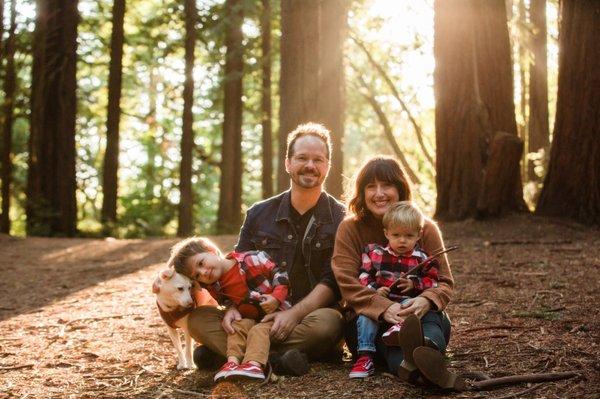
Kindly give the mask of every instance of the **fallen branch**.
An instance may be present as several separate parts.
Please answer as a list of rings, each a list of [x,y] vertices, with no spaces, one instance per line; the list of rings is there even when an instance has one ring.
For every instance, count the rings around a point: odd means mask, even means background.
[[[485,390],[505,385],[512,385],[525,382],[533,383],[540,382],[553,381],[571,378],[581,375],[577,372],[569,371],[570,372],[547,373],[535,374],[515,375],[497,378],[492,378],[488,380],[477,381],[472,384],[473,389],[480,390]]]

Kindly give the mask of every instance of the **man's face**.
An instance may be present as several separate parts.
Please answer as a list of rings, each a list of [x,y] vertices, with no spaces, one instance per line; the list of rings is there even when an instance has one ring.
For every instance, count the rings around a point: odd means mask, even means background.
[[[294,144],[292,157],[285,160],[286,169],[292,181],[292,187],[296,186],[307,189],[319,187],[323,184],[329,170],[329,160],[327,157],[327,148],[325,143],[318,137],[308,135],[298,138]]]

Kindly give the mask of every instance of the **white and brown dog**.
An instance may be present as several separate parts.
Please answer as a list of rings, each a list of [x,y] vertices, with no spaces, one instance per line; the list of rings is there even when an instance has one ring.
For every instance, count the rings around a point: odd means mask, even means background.
[[[208,305],[216,306],[218,304],[207,291],[193,284],[190,279],[176,272],[173,268],[169,268],[160,272],[153,284],[152,290],[156,295],[156,301],[159,312],[167,327],[168,332],[176,351],[178,360],[177,369],[190,369],[194,367],[192,359],[192,352],[193,350],[192,339],[188,332],[187,322],[187,318],[190,312],[197,306]],[[183,349],[181,343],[178,328],[183,331],[185,343]]]

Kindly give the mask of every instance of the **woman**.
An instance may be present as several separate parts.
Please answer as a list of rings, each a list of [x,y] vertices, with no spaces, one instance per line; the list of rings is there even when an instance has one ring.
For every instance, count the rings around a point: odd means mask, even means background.
[[[430,380],[445,388],[456,388],[456,377],[446,371],[441,353],[445,351],[450,335],[450,321],[443,311],[451,298],[453,290],[453,277],[445,254],[439,258],[439,277],[438,286],[427,290],[404,305],[394,302],[360,284],[358,277],[363,248],[368,244],[375,243],[385,245],[387,241],[384,235],[382,221],[383,216],[392,203],[411,199],[411,190],[404,173],[397,161],[391,158],[376,157],[367,161],[355,178],[354,191],[348,205],[350,216],[341,223],[337,231],[332,262],[332,267],[344,300],[358,314],[364,315],[374,320],[384,321],[384,329],[395,323],[404,322],[400,346],[386,346],[379,338],[377,344],[377,354],[384,359],[390,372],[399,376],[405,380],[414,382],[419,374],[416,367]],[[431,254],[444,247],[441,234],[436,224],[427,218],[419,245],[428,253]],[[346,329],[346,338],[348,346],[355,350],[356,335],[355,320],[351,320]],[[414,349],[424,345],[437,349],[424,348]],[[419,351],[420,356],[413,357]],[[428,367],[421,367],[424,362]]]

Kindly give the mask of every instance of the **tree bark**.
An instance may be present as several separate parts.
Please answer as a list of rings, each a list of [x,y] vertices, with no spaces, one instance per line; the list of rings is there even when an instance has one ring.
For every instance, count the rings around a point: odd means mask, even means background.
[[[549,124],[547,74],[547,35],[546,12],[546,0],[531,0],[530,7],[530,16],[533,33],[531,40],[532,60],[529,68],[530,74],[530,90],[529,105],[530,113],[529,117],[528,148],[528,153],[537,152],[542,149],[547,151],[549,146]],[[528,165],[528,180],[541,181],[542,177],[536,174],[533,161],[529,160]]]
[[[193,75],[195,58],[196,28],[195,26],[197,13],[195,0],[185,0],[184,7],[186,36],[185,34],[185,78],[183,94],[184,102],[182,128],[181,154],[180,175],[180,198],[178,214],[178,229],[177,233],[180,237],[192,235],[193,230],[193,202],[192,179],[192,154],[194,145],[193,116],[192,110],[194,97],[194,79]]]
[[[318,99],[319,93],[319,70],[320,60],[319,41],[320,35],[319,28],[320,0],[281,0],[281,55],[280,88],[280,115],[278,170],[278,190],[283,191],[289,187],[289,177],[284,168],[287,135],[301,123],[312,121],[319,121]]]
[[[262,174],[262,194],[263,198],[270,198],[273,194],[273,151],[272,128],[272,102],[271,97],[272,93],[271,86],[271,66],[272,62],[271,47],[271,11],[270,0],[262,0],[261,29],[262,71],[262,96],[261,100],[262,114],[261,122],[262,128],[262,163],[263,167]]]
[[[517,132],[514,109],[511,54],[509,43],[505,4],[503,0],[493,0],[482,2],[474,0],[460,0],[452,3],[436,0],[435,5],[435,27],[434,50],[436,61],[436,69],[434,74],[436,102],[436,179],[438,194],[435,216],[440,219],[453,220],[476,216],[482,212],[476,208],[485,176],[490,150],[489,144],[495,132],[501,131],[516,136]],[[502,199],[502,211],[524,209],[520,177],[518,175],[509,185],[506,196]]]
[[[548,170],[536,212],[541,215],[568,217],[585,224],[600,225],[600,110],[600,70],[598,66],[600,59],[600,3],[590,0],[561,2],[560,16],[558,96],[556,116]]]
[[[76,96],[76,68],[77,26],[79,18],[77,7],[77,0],[37,0],[36,28],[34,34],[31,103],[31,131],[29,143],[29,169],[27,193],[27,233],[31,235],[61,235],[72,236],[76,234],[76,223],[75,134]]]
[[[244,2],[240,0],[227,0],[225,4],[227,15],[225,20],[226,26],[225,40],[227,49],[226,54],[224,85],[224,115],[221,172],[219,204],[217,227],[219,233],[233,233],[238,231],[241,224],[241,204],[242,156],[241,151],[242,101],[243,55],[242,38],[243,10]]]
[[[11,225],[10,218],[10,188],[12,180],[12,133],[14,113],[14,107],[16,84],[16,78],[14,61],[15,49],[16,7],[16,0],[11,0],[10,7],[10,23],[7,41],[4,50],[6,61],[6,69],[4,85],[4,96],[3,123],[2,172],[1,176],[2,184],[2,211],[0,219],[0,232],[9,234]],[[3,1],[1,5],[3,8]]]
[[[345,96],[344,73],[344,45],[347,29],[346,25],[347,11],[345,0],[321,0],[320,29],[321,38],[320,43],[320,89],[317,97],[319,101],[320,119],[331,132],[332,151],[330,155],[331,165],[326,184],[328,193],[339,199],[342,195],[344,190],[343,183],[343,149]]]
[[[523,141],[515,135],[503,132],[497,132],[490,144],[490,154],[488,159],[479,197],[477,203],[478,217],[483,218],[489,216],[496,216],[502,213],[504,201],[510,194],[511,182],[518,178],[520,172],[519,167],[519,163],[523,150]]]
[[[114,0],[113,7],[113,12],[109,74],[106,148],[103,169],[103,197],[101,219],[106,234],[110,234],[117,219],[117,201],[119,157],[119,139],[120,134],[119,127],[121,111],[120,104],[122,85],[122,59],[123,55],[125,0]]]

